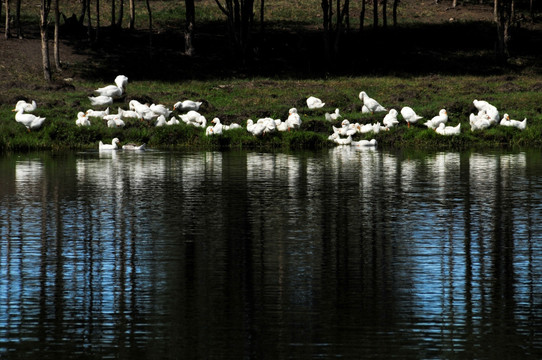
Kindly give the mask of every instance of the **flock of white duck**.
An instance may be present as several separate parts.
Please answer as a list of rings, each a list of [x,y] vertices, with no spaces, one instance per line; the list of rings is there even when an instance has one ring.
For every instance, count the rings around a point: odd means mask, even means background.
[[[207,125],[206,117],[198,112],[202,102],[187,100],[177,102],[171,110],[161,104],[143,104],[136,100],[130,100],[128,110],[118,108],[117,114],[110,114],[109,107],[105,110],[96,110],[90,109],[85,112],[78,112],[76,126],[91,126],[90,118],[99,118],[106,122],[108,127],[125,127],[124,119],[134,118],[146,121],[157,126],[168,126],[183,123],[193,126],[204,128],[206,136],[219,135],[231,129],[242,128],[238,123],[222,124],[219,118],[215,118],[210,122],[214,125]],[[339,145],[349,145],[361,147],[373,147],[377,145],[376,139],[355,141],[352,138],[357,134],[376,133],[387,130],[399,124],[398,111],[394,109],[388,110],[361,90],[359,97],[363,104],[361,113],[372,113],[387,112],[381,123],[368,124],[352,123],[345,118],[339,127],[332,126],[333,132],[328,139]],[[507,113],[501,118],[496,107],[485,101],[474,100],[473,103],[479,114],[470,114],[469,122],[472,131],[485,129],[496,125],[516,127],[521,130],[526,128],[527,118],[522,121],[511,120]],[[298,129],[302,122],[296,108],[291,108],[287,119],[283,121],[279,119],[263,118],[256,121],[248,118],[245,129],[256,137],[277,131],[287,131]],[[97,96],[89,97],[92,106],[104,107],[112,105],[114,100],[123,96],[128,80],[126,76],[120,75],[115,78],[115,85],[109,85],[95,90]],[[37,107],[35,100],[30,103],[22,100],[15,105],[15,120],[27,127],[28,131],[39,129],[46,118],[31,114]],[[426,121],[424,125],[442,135],[458,135],[461,130],[461,123],[454,126],[448,126],[448,115],[446,109],[441,109],[439,114]],[[409,107],[404,107],[399,111],[408,127],[424,118]],[[312,96],[305,100],[309,109],[318,109],[324,107],[326,103]],[[113,150],[120,149],[120,141],[115,137],[109,145],[99,141],[99,150]],[[334,113],[325,113],[325,120],[334,122],[342,118],[338,107]],[[124,144],[121,149],[130,150],[144,150],[146,145]],[[170,117],[175,110],[181,112],[180,120],[174,116]]]

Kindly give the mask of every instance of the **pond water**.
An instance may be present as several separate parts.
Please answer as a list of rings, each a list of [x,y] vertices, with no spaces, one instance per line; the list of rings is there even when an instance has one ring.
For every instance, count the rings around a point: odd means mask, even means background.
[[[0,359],[116,358],[121,359],[308,359],[319,358],[432,359],[436,358],[507,359],[541,359],[542,351],[542,155],[539,151],[454,153],[390,152],[341,147],[316,153],[196,152],[130,152],[3,155],[0,159]]]

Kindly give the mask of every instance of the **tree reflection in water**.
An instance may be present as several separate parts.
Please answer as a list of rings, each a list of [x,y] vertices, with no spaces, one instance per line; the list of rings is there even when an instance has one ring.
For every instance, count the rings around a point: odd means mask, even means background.
[[[0,353],[1,357],[49,358],[61,356],[111,356],[130,359],[171,357],[194,358],[303,358],[319,356],[421,358],[463,356],[477,358],[521,356],[534,359],[542,350],[542,341],[535,333],[541,327],[542,261],[541,227],[542,161],[536,152],[494,153],[443,153],[362,151],[340,146],[329,152],[289,154],[242,152],[161,152],[98,154],[4,156],[0,161]]]

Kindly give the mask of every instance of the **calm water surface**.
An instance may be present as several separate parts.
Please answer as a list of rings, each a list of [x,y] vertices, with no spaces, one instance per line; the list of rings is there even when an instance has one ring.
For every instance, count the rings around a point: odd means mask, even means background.
[[[438,359],[542,359],[542,155],[538,152],[490,153],[394,153],[338,148],[320,153],[278,154],[246,152],[179,152],[34,154],[0,156],[0,358],[40,359],[95,358],[140,359],[308,359],[319,358]]]

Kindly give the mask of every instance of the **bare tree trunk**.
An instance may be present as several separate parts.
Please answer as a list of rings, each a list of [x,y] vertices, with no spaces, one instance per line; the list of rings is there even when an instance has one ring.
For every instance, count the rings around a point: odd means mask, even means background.
[[[92,40],[92,32],[91,15],[91,11],[90,0],[82,0],[87,2],[86,8],[87,22],[87,32],[89,44]]]
[[[54,34],[54,56],[55,66],[57,71],[61,71],[60,53],[59,48],[60,44],[59,43],[59,33],[60,27],[59,29],[60,21],[59,0],[54,0],[54,15],[55,19]]]
[[[51,75],[49,55],[48,48],[48,18],[50,7],[51,0],[41,0],[40,13],[40,28],[41,42],[42,62],[45,81],[51,82]]]
[[[23,38],[22,29],[20,18],[21,10],[21,0],[17,0],[16,5],[16,20],[17,36],[20,40],[21,39]]]
[[[149,56],[152,57],[152,33],[153,29],[152,18],[152,14],[150,5],[149,0],[146,0],[146,5],[148,13],[149,23]]]
[[[129,0],[130,10],[130,17],[129,28],[130,30],[134,30],[135,24],[135,0]]]
[[[510,36],[510,32],[509,34],[511,24],[514,6],[514,0],[495,0],[495,4],[497,19],[497,37],[498,41],[497,46],[497,58],[504,62],[510,55],[509,50]]]
[[[378,0],[373,0],[373,25],[374,29],[377,29],[379,20],[378,19]]]
[[[337,15],[336,25],[335,38],[333,50],[333,57],[336,58],[338,54],[339,50],[339,43],[340,35],[342,31],[341,10],[341,0],[336,0],[336,17]]]
[[[226,4],[224,7],[220,2],[220,0],[215,0],[215,2],[221,11],[226,15],[230,40],[232,43],[232,55],[237,56],[241,55],[241,59],[243,62],[247,61],[251,44],[251,29],[253,24],[254,0],[226,0]]]
[[[260,5],[260,32],[263,36],[264,30],[264,20],[265,4],[265,0],[261,0]]]
[[[149,25],[149,30],[151,33],[153,28],[152,19],[152,13],[150,5],[149,0],[146,0],[146,5],[148,13]]]
[[[457,0],[453,0],[452,5],[453,8],[456,8],[457,6]]]
[[[10,19],[11,15],[10,14],[10,2],[9,0],[5,0],[5,8],[6,12],[5,17],[5,38],[7,39],[11,38]]]
[[[87,0],[82,0],[81,3],[82,4],[81,9],[80,15],[78,19],[79,23],[82,24],[84,23],[85,16],[87,11]]]
[[[117,23],[117,27],[120,28],[122,28],[123,17],[124,13],[124,0],[120,0],[119,9],[119,15]]]
[[[195,9],[194,0],[185,0],[186,14],[186,24],[184,36],[185,38],[185,54],[189,56],[193,56],[195,54],[195,50],[193,44],[193,35],[195,23]]]
[[[115,4],[115,0],[111,0],[111,27],[115,27],[116,21],[116,13]]]
[[[382,14],[383,24],[383,28],[387,28],[387,0],[382,0]]]
[[[392,10],[393,17],[393,26],[396,27],[397,25],[397,9],[399,2],[399,0],[394,0],[393,5],[393,12]]]
[[[345,3],[343,9],[343,13],[342,18],[344,22],[347,32],[350,32],[350,0],[345,0]]]
[[[321,5],[323,13],[323,18],[324,40],[324,50],[327,62],[330,63],[330,40],[331,26],[330,7],[332,6],[331,1],[326,0],[322,0]]]
[[[361,0],[361,8],[359,17],[360,27],[359,29],[360,33],[363,31],[365,17],[366,7],[366,0]]]
[[[96,25],[95,36],[95,40],[97,43],[99,39],[100,25],[100,2],[99,0],[95,0],[96,2]]]

